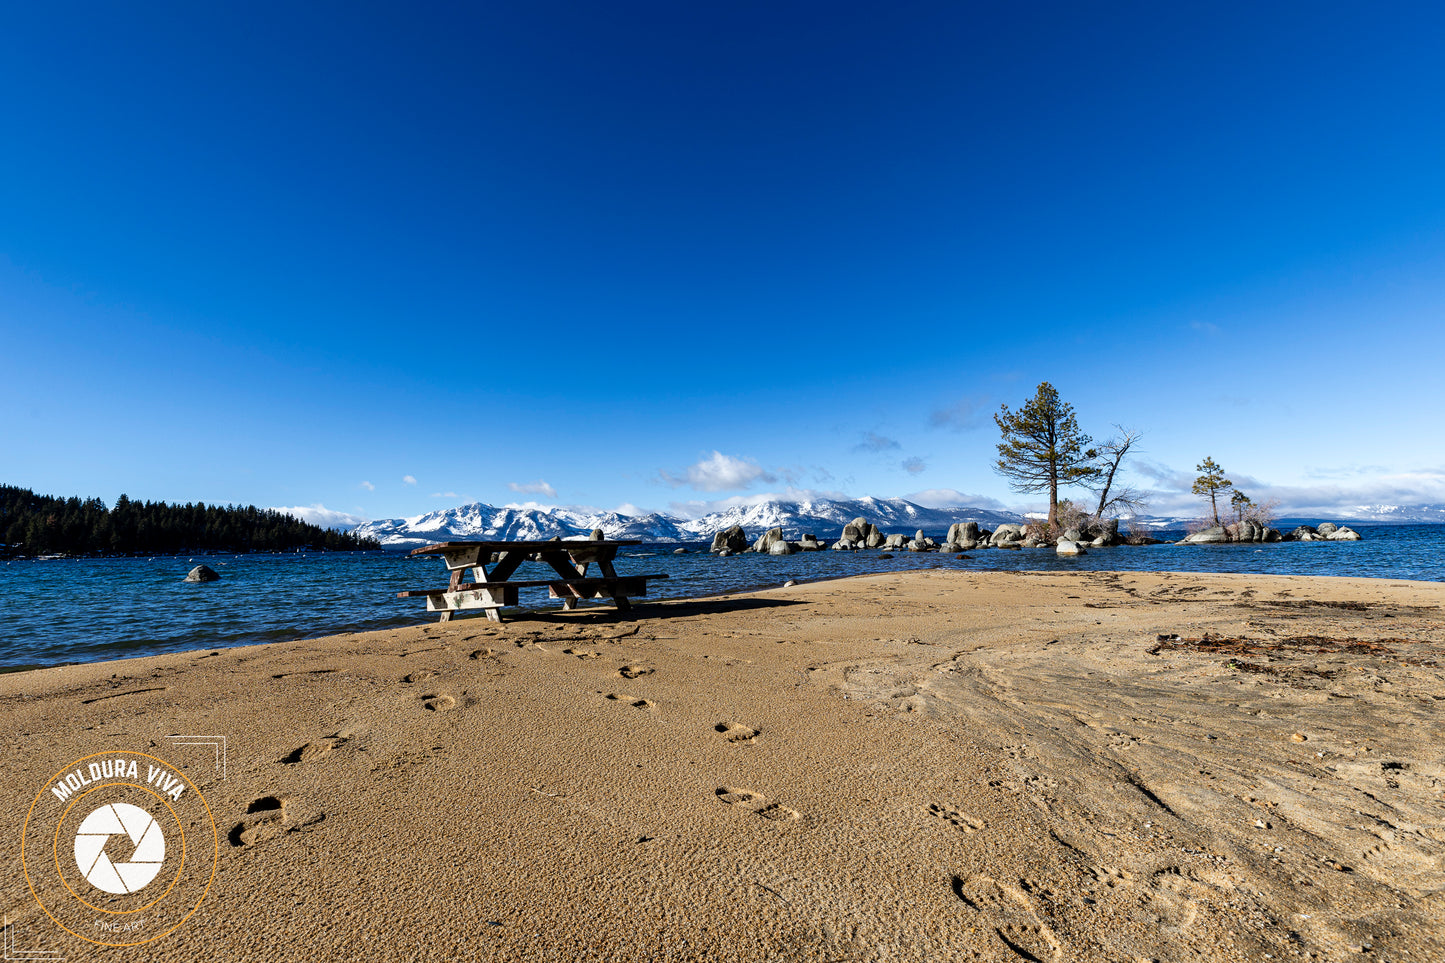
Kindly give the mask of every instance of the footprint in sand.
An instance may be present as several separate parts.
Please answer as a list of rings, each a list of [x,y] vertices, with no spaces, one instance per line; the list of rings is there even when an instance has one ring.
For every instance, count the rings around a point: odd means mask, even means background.
[[[227,837],[233,847],[248,848],[289,833],[300,831],[316,825],[325,819],[325,814],[318,811],[303,812],[289,797],[263,796],[251,802],[247,807],[245,817],[230,830]]]
[[[633,679],[652,674],[655,670],[651,667],[635,665],[627,665],[618,670],[617,676],[628,679]]]
[[[497,653],[495,649],[488,648],[474,650],[469,656],[469,659],[474,660],[495,656]]]
[[[727,741],[734,744],[743,745],[753,744],[761,734],[761,730],[756,729],[736,723],[726,722],[719,722],[714,727],[715,731],[722,735]]]
[[[1146,884],[1141,887],[1145,910],[1157,917],[1162,924],[1180,930],[1185,929],[1192,925],[1198,915],[1199,909],[1211,892],[1210,887],[1183,872],[1180,868],[1171,866],[1153,873]]]
[[[656,703],[644,698],[638,698],[628,695],[610,693],[605,696],[607,700],[625,703],[635,708],[650,711],[656,711],[657,707]]]
[[[422,707],[429,711],[440,712],[454,709],[457,703],[455,698],[449,695],[441,694],[428,694],[419,697]]]
[[[1040,963],[1053,963],[1062,959],[1062,946],[1057,936],[1035,913],[1026,894],[1012,885],[1004,884],[984,874],[974,874],[966,877],[954,876],[951,881],[951,887],[956,897],[971,909],[981,914],[1003,943],[1018,959]]]
[[[600,652],[583,649],[569,648],[563,650],[564,654],[571,655],[580,659],[595,659],[600,656]]]
[[[411,684],[433,678],[437,675],[437,672],[430,670],[424,670],[406,675],[400,681],[406,684]]]
[[[928,811],[933,815],[954,826],[966,834],[972,834],[984,829],[987,825],[985,821],[964,813],[942,807],[936,804],[929,804]]]
[[[349,741],[348,737],[338,733],[337,735],[325,737],[314,742],[305,744],[295,749],[280,760],[282,764],[288,765],[313,762],[329,754],[335,749]]]
[[[730,787],[722,787],[716,790],[715,794],[720,801],[754,813],[768,820],[778,822],[787,822],[799,820],[801,816],[799,812],[770,801],[762,794],[750,790]]]
[[[1091,867],[1089,871],[1095,881],[1110,889],[1117,887],[1122,883],[1130,883],[1136,879],[1135,875],[1129,871],[1106,865]]]

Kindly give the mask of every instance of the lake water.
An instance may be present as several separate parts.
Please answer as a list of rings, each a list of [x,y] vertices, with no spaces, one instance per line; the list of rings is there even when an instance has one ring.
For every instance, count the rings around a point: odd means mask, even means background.
[[[0,670],[277,641],[434,622],[422,599],[397,599],[397,591],[444,586],[447,572],[436,558],[384,552],[361,553],[12,561],[0,564]],[[705,545],[688,545],[689,554],[672,554],[677,545],[637,546],[618,553],[619,574],[668,573],[669,580],[652,583],[653,598],[687,598],[858,574],[935,567],[983,571],[1182,571],[1364,577],[1445,582],[1445,525],[1360,527],[1364,541],[1211,546],[1155,546],[1097,549],[1080,558],[1060,558],[1050,549],[973,551],[964,559],[933,553],[895,552],[891,560],[875,552],[824,552],[775,557],[748,554],[720,559],[705,553]],[[223,575],[219,582],[198,585],[181,581],[193,565],[206,563]],[[543,589],[520,590],[523,608],[560,607]],[[525,563],[517,578],[551,577],[551,570]]]

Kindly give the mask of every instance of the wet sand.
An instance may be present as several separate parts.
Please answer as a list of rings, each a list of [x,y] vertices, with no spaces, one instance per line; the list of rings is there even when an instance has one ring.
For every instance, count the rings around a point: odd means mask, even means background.
[[[27,809],[49,775],[93,751],[125,750],[162,756],[197,785],[215,816],[220,851],[214,879],[195,915],[168,937],[126,951],[96,947],[55,928],[32,897],[13,851],[0,896],[17,948],[54,948],[70,959],[923,960],[1445,960],[1445,585],[1404,581],[1159,573],[1028,574],[934,571],[863,577],[695,602],[642,604],[625,620],[600,604],[577,613],[527,614],[498,627],[478,618],[387,632],[0,675],[5,829],[18,841]],[[213,748],[175,745],[168,735],[225,734],[227,771],[217,771]]]

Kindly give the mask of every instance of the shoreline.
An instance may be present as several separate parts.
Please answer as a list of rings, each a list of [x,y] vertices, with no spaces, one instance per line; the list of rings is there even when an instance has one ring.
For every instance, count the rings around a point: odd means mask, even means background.
[[[1130,572],[1055,573],[929,569],[855,576],[683,601],[648,601],[624,619],[604,607],[529,614],[499,626],[480,619],[0,674],[0,705],[10,763],[0,776],[14,830],[44,776],[93,751],[131,751],[165,756],[205,794],[221,835],[216,880],[195,923],[147,948],[148,959],[181,960],[276,955],[304,940],[318,955],[389,959],[881,959],[961,958],[1066,960],[1291,958],[1354,959],[1365,942],[1390,959],[1440,956],[1445,907],[1444,585],[1395,579]],[[100,954],[49,924],[17,875],[1,884],[12,921],[73,959]],[[167,737],[188,731],[226,734],[230,753],[224,779],[205,751],[176,749]]]

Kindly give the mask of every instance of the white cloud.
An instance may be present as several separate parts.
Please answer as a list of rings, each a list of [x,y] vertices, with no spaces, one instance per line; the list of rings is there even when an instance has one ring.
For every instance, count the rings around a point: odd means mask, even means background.
[[[560,507],[554,504],[548,504],[535,501],[527,501],[523,502],[509,502],[502,506],[502,508],[522,511],[550,512]]]
[[[914,456],[903,460],[900,466],[911,475],[916,475],[921,473],[926,470],[926,465],[924,461],[921,457]]]
[[[938,488],[919,491],[901,496],[905,499],[926,508],[942,509],[966,507],[997,511],[1011,511],[1012,509],[997,499],[985,495],[964,493],[951,488]]]
[[[778,479],[755,462],[726,455],[714,450],[710,457],[702,459],[678,475],[662,469],[659,474],[663,482],[674,488],[686,485],[698,491],[711,492],[745,488],[757,481],[772,483]]]
[[[322,504],[318,503],[310,506],[286,507],[276,507],[272,510],[293,516],[311,524],[326,528],[343,530],[353,528],[367,521],[365,517],[345,512],[328,509]]]
[[[375,485],[369,481],[362,481],[359,486],[359,487],[368,491],[375,491]]]
[[[446,492],[437,492],[431,493],[431,498],[449,498],[454,499],[460,497],[455,491],[448,491]]]
[[[808,501],[824,499],[841,500],[853,497],[842,492],[788,487],[784,490],[732,496],[715,500],[695,500],[669,502],[667,512],[686,518],[693,518],[737,507],[746,507],[770,501]]]
[[[554,500],[558,497],[556,490],[544,480],[540,480],[530,483],[523,483],[509,482],[508,487],[511,491],[526,494],[539,494]]]
[[[402,477],[403,484],[416,486],[418,480],[412,475],[408,474]]]
[[[1281,485],[1233,472],[1226,473],[1236,487],[1257,503],[1275,501],[1277,516],[1329,517],[1336,514],[1346,516],[1366,507],[1386,505],[1445,504],[1445,469],[1422,469],[1406,471],[1384,471],[1368,477],[1356,469],[1311,469],[1310,477],[1341,477],[1347,481],[1310,485]],[[1148,514],[1188,517],[1202,515],[1208,510],[1204,497],[1191,493],[1190,488],[1199,472],[1174,469],[1141,461],[1135,465],[1136,470],[1152,479],[1156,486],[1149,499]]]

